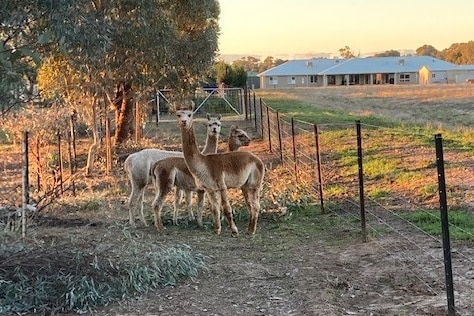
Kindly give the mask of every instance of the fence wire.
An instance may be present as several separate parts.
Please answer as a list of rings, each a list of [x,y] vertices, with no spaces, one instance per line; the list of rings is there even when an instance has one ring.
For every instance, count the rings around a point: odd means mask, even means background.
[[[400,273],[410,274],[418,282],[417,289],[430,295],[442,297],[445,286],[442,241],[430,231],[423,231],[410,220],[410,215],[414,212],[433,217],[438,227],[440,222],[437,166],[434,136],[414,130],[389,128],[361,123],[363,183],[360,183],[356,123],[324,124],[313,124],[296,120],[279,113],[262,100],[254,101],[255,111],[255,126],[275,156],[285,168],[291,171],[300,187],[306,186],[314,199],[320,199],[322,209],[338,216],[356,230],[361,223],[361,186],[364,194],[365,220],[370,240],[386,252],[392,259],[400,264]],[[444,163],[447,182],[448,204],[468,210],[474,209],[474,163],[472,149],[447,141],[448,146],[444,149]],[[452,264],[456,289],[456,312],[460,315],[469,315],[474,309],[474,304],[470,296],[474,289],[473,279],[474,253],[469,244],[459,240],[454,245]],[[464,230],[455,221],[449,223],[451,232],[462,231],[473,240],[473,236]]]

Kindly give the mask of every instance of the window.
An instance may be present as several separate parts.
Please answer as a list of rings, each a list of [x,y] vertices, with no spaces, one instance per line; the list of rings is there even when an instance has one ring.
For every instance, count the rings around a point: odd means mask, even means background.
[[[278,78],[276,77],[269,77],[269,83],[274,85],[278,85]]]
[[[318,79],[316,75],[311,75],[309,79],[310,83],[317,83],[318,81]]]
[[[410,82],[410,74],[400,74],[399,76],[399,80],[401,83],[406,82]]]
[[[432,78],[436,78],[436,74],[434,72],[432,75]]]
[[[290,76],[292,77],[288,77],[288,83],[289,85],[293,85],[296,84],[296,80],[295,76]]]

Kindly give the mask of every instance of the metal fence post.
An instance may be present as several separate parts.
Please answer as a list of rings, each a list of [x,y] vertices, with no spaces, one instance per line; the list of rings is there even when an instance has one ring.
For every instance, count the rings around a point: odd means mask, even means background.
[[[267,105],[266,107],[267,125],[268,133],[269,151],[272,152],[273,152],[272,147],[271,134],[270,121],[269,108]]]
[[[361,220],[362,238],[363,242],[367,242],[367,233],[366,226],[365,207],[364,190],[363,171],[363,166],[362,147],[361,124],[360,120],[356,121],[357,139],[358,168],[359,188],[359,198],[360,212]]]
[[[280,160],[283,164],[283,148],[282,141],[281,128],[280,123],[279,112],[278,111],[276,113],[278,134],[279,146],[280,156]]]
[[[318,179],[320,198],[321,212],[325,214],[324,205],[323,192],[322,181],[322,177],[321,160],[319,144],[319,134],[317,124],[314,124],[315,145],[316,151],[316,159],[317,165]]]
[[[446,282],[446,288],[448,308],[448,315],[455,315],[454,295],[451,256],[448,215],[447,202],[445,179],[442,140],[441,134],[436,134],[435,136],[437,169],[438,175],[438,189],[440,205],[442,236],[444,255],[445,276]]]
[[[297,183],[299,182],[298,174],[297,155],[296,150],[296,146],[295,129],[294,118],[291,118],[291,122],[292,138],[293,153],[294,163],[295,178]]]

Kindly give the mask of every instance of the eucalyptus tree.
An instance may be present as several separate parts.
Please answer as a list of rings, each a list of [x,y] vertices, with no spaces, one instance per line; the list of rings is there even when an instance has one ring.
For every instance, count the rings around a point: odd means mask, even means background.
[[[169,87],[180,93],[188,93],[200,77],[205,74],[213,62],[217,48],[219,6],[217,1],[213,0],[194,1],[190,0],[148,0],[134,1],[112,0],[35,0],[8,0],[8,6],[2,1],[2,24],[12,34],[26,34],[19,36],[24,42],[21,47],[26,47],[46,61],[52,61],[55,66],[68,67],[56,69],[53,73],[63,77],[65,73],[76,75],[67,85],[57,85],[54,94],[57,100],[66,100],[70,103],[82,104],[89,103],[90,108],[95,109],[98,103],[105,103],[115,110],[115,141],[118,146],[134,132],[131,117],[135,101],[144,104],[150,98],[150,94],[158,87]],[[21,19],[15,24],[8,20],[8,13],[17,17],[28,16]],[[2,29],[2,41],[7,42],[8,36],[4,37]],[[48,85],[42,84],[43,89],[47,89]],[[52,78],[47,74],[41,78]]]

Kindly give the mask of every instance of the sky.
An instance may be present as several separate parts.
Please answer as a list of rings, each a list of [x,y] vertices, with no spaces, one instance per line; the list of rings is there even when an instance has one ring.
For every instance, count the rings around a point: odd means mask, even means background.
[[[463,43],[474,40],[474,0],[291,0],[219,0],[221,12],[219,20],[220,29],[219,42],[219,55],[241,54],[255,56],[272,56],[326,53],[338,56],[338,50],[347,46],[356,54],[362,56],[389,50],[414,50],[426,44],[434,46],[438,50],[442,50],[454,43]]]

